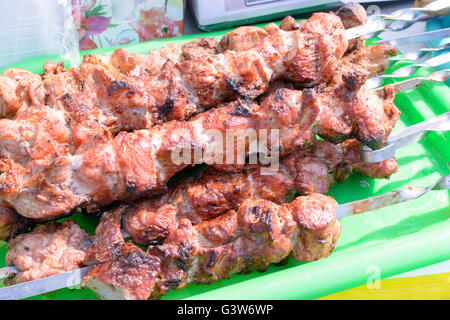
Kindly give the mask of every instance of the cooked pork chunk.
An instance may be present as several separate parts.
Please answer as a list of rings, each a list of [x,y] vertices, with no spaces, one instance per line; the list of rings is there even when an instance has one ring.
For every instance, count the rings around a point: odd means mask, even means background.
[[[20,271],[13,277],[12,281],[16,283],[37,279],[76,269],[83,266],[87,251],[90,247],[92,243],[92,237],[78,226],[73,220],[66,220],[62,224],[54,222],[50,224],[45,224],[35,227],[31,232],[20,235],[9,241],[8,246],[9,250],[6,256],[6,261],[7,265],[13,265]]]

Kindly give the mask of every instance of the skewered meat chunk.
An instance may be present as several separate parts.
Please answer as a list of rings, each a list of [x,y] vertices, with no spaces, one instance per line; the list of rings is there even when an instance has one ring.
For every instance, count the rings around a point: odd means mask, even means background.
[[[384,73],[389,63],[388,57],[397,55],[397,49],[389,44],[379,44],[381,45],[369,46],[365,46],[351,52],[344,57],[339,64],[338,71],[333,76],[331,83],[336,84],[342,82],[342,75],[359,74],[368,78],[374,77]]]
[[[114,258],[109,259],[96,266],[86,276],[83,280],[83,286],[90,288],[96,293],[98,297],[104,300],[147,300],[151,295],[156,282],[160,263],[158,258],[147,254],[146,252],[130,243],[124,242],[108,248],[109,256]]]
[[[133,265],[129,254],[110,259],[104,264],[94,266],[83,279],[82,286],[90,288],[104,298],[116,298],[121,297],[139,299],[158,298],[172,289],[180,289],[190,283],[210,283],[226,278],[235,273],[266,269],[270,264],[279,262],[290,255],[298,261],[311,261],[326,257],[333,251],[341,231],[340,223],[336,220],[335,213],[336,203],[332,198],[318,194],[313,194],[307,197],[301,197],[288,205],[282,206],[263,199],[249,198],[242,203],[237,211],[232,210],[221,216],[194,226],[186,219],[181,220],[177,229],[172,231],[164,244],[149,247],[148,253],[153,259],[145,259],[141,251],[137,260],[143,261],[144,268],[140,274],[134,267],[133,272],[134,276],[119,277]],[[102,249],[106,252],[126,252],[132,244],[120,242],[113,245],[108,245]],[[146,284],[153,284],[153,287],[145,287]],[[151,278],[156,269],[158,274]],[[111,213],[107,211],[104,216]]]
[[[343,23],[345,28],[348,29],[362,25],[367,22],[367,13],[363,6],[356,2],[350,2],[341,7],[336,11],[336,15],[340,18]],[[360,38],[350,40],[348,46],[347,51],[351,51],[364,45],[364,41],[365,41],[363,37],[358,37]]]
[[[35,279],[41,278],[76,269],[83,266],[87,251],[90,247],[93,239],[72,220],[66,220],[62,224],[54,222],[50,224],[39,225],[29,233],[19,235],[15,238],[9,241],[8,246],[9,250],[6,256],[6,261],[7,265],[14,265],[19,271],[11,281],[18,283]]]
[[[394,157],[389,158],[384,161],[371,163],[361,161],[360,154],[359,150],[362,144],[355,140],[347,140],[342,143],[341,147],[347,158],[354,164],[353,169],[354,171],[362,174],[371,178],[387,178],[394,172],[398,171],[398,164]]]
[[[393,86],[385,86],[381,92],[375,92],[370,90],[365,83],[365,76],[361,74],[352,74],[350,75],[343,75],[343,82],[334,86],[324,88],[319,96],[320,113],[317,122],[317,134],[327,140],[335,143],[339,143],[351,137],[355,137],[360,141],[374,149],[378,149],[385,143],[395,124],[399,118],[399,111],[393,103],[395,92]]]
[[[32,160],[42,159],[45,155],[58,155],[51,150],[59,145],[73,154],[86,139],[86,146],[93,141],[92,136],[108,136],[112,132],[118,132],[123,125],[131,127],[145,123],[145,116],[132,108],[127,109],[127,112],[122,114],[123,123],[118,123],[117,116],[91,103],[98,99],[94,93],[89,94],[85,92],[81,95],[64,95],[54,107],[38,106],[30,109],[26,108],[17,114],[15,120],[0,119],[0,157],[9,158],[21,164],[25,164]],[[346,86],[342,79],[343,75],[348,79],[356,78],[357,86],[362,84],[365,76],[370,76],[383,70],[387,63],[388,56],[393,53],[392,48],[384,44],[372,47],[364,47],[347,56],[341,61],[338,72],[333,77],[331,86],[326,91],[326,95],[347,94],[354,86]],[[345,122],[351,121],[340,115],[332,115],[335,111],[333,105],[324,107],[325,116],[330,119],[321,125],[330,127],[331,140],[335,139],[342,141],[333,136],[342,135],[341,130],[346,134],[353,131],[356,135],[356,126]],[[121,90],[126,97],[127,87],[116,83],[111,92],[111,103],[119,101],[122,97]],[[264,101],[276,88],[293,87],[278,79],[270,86],[266,95],[260,97],[260,101]],[[50,73],[59,70],[58,66],[46,64],[46,71]],[[175,112],[175,105],[168,104],[161,112],[169,111]],[[389,107],[391,97],[384,100]],[[378,114],[379,119],[386,119],[384,115]],[[364,97],[361,97],[362,101],[356,101],[356,103],[364,103]],[[366,91],[369,97],[376,95]],[[360,108],[363,112],[370,109]],[[379,108],[377,112],[381,113],[384,111]],[[337,101],[337,103],[348,103],[344,101]],[[186,109],[180,108],[181,113]],[[341,108],[335,110],[340,113]],[[389,134],[389,129],[384,136]],[[96,78],[104,74],[100,73]],[[379,99],[375,96],[375,102]],[[94,71],[89,73],[95,75]]]
[[[268,32],[261,28],[249,26],[244,26],[235,29],[232,31],[224,35],[220,41],[220,47],[221,51],[229,50],[238,51],[244,51],[248,50],[252,48],[262,40],[266,38],[269,34]],[[291,31],[293,30],[284,30],[286,31]]]
[[[14,116],[17,111],[22,107],[27,107],[34,105],[45,103],[45,93],[42,80],[40,75],[32,73],[26,70],[17,68],[11,68],[2,72],[0,79],[0,118],[6,117],[10,118]]]
[[[95,231],[95,238],[93,246],[88,252],[84,262],[87,265],[98,264],[93,272],[84,279],[85,285],[93,289],[101,299],[118,299],[135,300],[144,299],[150,295],[153,289],[159,269],[160,262],[158,258],[150,255],[138,247],[130,243],[125,241],[121,231],[121,210],[102,215],[99,223]],[[111,286],[118,289],[111,292]]]
[[[46,101],[62,104],[64,108],[71,109],[82,108],[77,113],[82,113],[87,108],[96,109],[101,126],[115,134],[120,131],[148,128],[170,120],[183,120],[206,109],[239,97],[253,99],[265,92],[271,81],[280,78],[285,78],[306,86],[313,86],[328,81],[345,51],[347,44],[342,24],[339,18],[333,14],[317,13],[305,22],[302,29],[291,31],[275,30],[252,48],[245,51],[230,51],[187,61],[176,61],[177,57],[181,57],[181,53],[174,54],[173,59],[166,55],[163,57],[160,49],[157,54],[138,55],[118,49],[111,56],[87,54],[79,68],[62,71],[54,67],[45,68],[48,72],[45,85],[48,90]],[[70,87],[62,96],[58,96],[66,84]],[[159,60],[164,61],[164,65],[158,66]],[[82,104],[70,103],[82,100]]]
[[[286,16],[280,23],[279,27],[283,30],[288,31],[296,30],[301,28],[303,23],[303,21],[298,21],[298,22],[291,16]],[[345,28],[347,29],[345,26],[345,24],[343,23]]]

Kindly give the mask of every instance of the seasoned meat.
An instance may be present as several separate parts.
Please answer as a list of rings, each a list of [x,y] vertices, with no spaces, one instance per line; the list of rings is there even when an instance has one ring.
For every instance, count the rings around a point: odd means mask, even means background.
[[[165,192],[165,183],[177,172],[195,162],[191,153],[182,150],[199,150],[204,154],[214,154],[214,158],[206,156],[202,161],[211,165],[227,163],[225,143],[216,151],[214,142],[218,131],[225,137],[228,129],[279,129],[279,144],[280,156],[286,155],[297,149],[307,148],[315,143],[314,129],[325,139],[335,142],[340,142],[350,137],[356,137],[370,146],[378,147],[385,141],[398,118],[398,109],[392,104],[394,90],[387,86],[381,94],[372,92],[363,84],[364,78],[348,76],[338,85],[324,88],[319,94],[309,88],[302,91],[283,89],[278,89],[262,101],[260,105],[241,100],[207,111],[185,122],[172,121],[148,130],[141,130],[128,133],[122,132],[113,139],[101,135],[101,127],[91,127],[99,133],[90,139],[83,139],[79,148],[73,154],[67,143],[70,131],[65,127],[52,125],[47,129],[48,136],[55,135],[61,138],[57,141],[46,140],[47,134],[44,130],[30,130],[41,135],[33,135],[18,146],[12,142],[4,148],[3,173],[0,177],[0,195],[2,200],[15,209],[22,215],[32,218],[50,218],[68,212],[77,206],[100,207],[117,200],[130,200]],[[7,125],[0,127],[0,134],[11,134],[12,130],[22,130],[17,121],[2,119]],[[30,157],[30,146],[35,146],[32,140],[42,136],[42,142]],[[249,150],[249,146],[261,131],[257,131],[256,135],[245,140],[245,155]],[[35,128],[44,125],[38,116],[35,121]],[[173,161],[174,150],[180,153],[180,160]],[[24,157],[21,148],[24,144],[28,147]],[[62,118],[55,113],[51,116],[57,121]],[[270,138],[267,145],[269,151],[273,148]],[[29,121],[24,120],[23,125],[30,125]],[[234,155],[232,163],[238,161]],[[35,117],[35,111],[29,115]],[[5,137],[1,142],[6,143]]]
[[[297,23],[294,18],[290,16],[286,16],[281,22],[279,26],[281,30],[290,31],[299,29],[302,27],[303,21],[298,21]],[[344,22],[343,23],[345,28],[347,29]]]
[[[356,140],[346,140],[341,145],[346,158],[353,163],[353,169],[357,172],[371,178],[389,178],[392,174],[398,170],[398,163],[394,157],[389,158],[381,162],[368,163],[361,161],[360,155],[359,151],[362,144]]]
[[[45,103],[45,92],[42,79],[40,75],[32,73],[23,69],[11,68],[4,71],[0,77],[0,118],[13,118],[17,111],[21,108],[25,108],[31,105],[37,105]]]
[[[96,293],[98,297],[104,300],[145,300],[150,297],[156,282],[157,276],[159,272],[159,258],[149,255],[141,249],[129,243],[122,243],[108,248],[112,257],[116,255],[116,258],[104,261],[103,263],[96,266],[84,277],[82,286],[90,288]]]
[[[19,235],[13,239],[9,241],[8,246],[9,250],[6,256],[6,261],[7,265],[14,265],[19,271],[11,281],[18,283],[35,279],[41,278],[76,269],[83,265],[86,254],[92,243],[92,237],[78,226],[73,220],[66,220],[62,224],[54,222],[50,224],[45,224],[35,227],[31,232]]]
[[[183,120],[206,109],[236,98],[254,99],[266,91],[271,81],[278,79],[288,79],[305,86],[310,87],[328,81],[335,70],[347,47],[342,21],[333,14],[317,13],[305,22],[301,29],[290,31],[276,30],[258,42],[255,37],[267,31],[260,29],[236,36],[248,37],[247,43],[254,42],[256,46],[244,51],[228,50],[222,53],[210,54],[200,57],[183,61],[182,49],[174,46],[152,51],[145,55],[130,53],[122,49],[115,50],[111,56],[100,54],[87,54],[78,68],[63,69],[61,65],[48,64],[45,68],[44,84],[41,75],[29,74],[23,75],[18,88],[31,77],[35,77],[36,86],[27,86],[27,91],[17,95],[19,100],[25,100],[26,105],[48,103],[51,108],[61,105],[72,113],[87,114],[87,110],[93,111],[100,126],[115,134],[123,130],[129,131],[151,127],[172,120]],[[12,83],[0,85],[2,96],[2,108],[5,115],[12,115],[17,109],[17,99],[11,93],[14,87]],[[203,50],[193,42],[191,46]],[[235,44],[243,45],[243,41]]]
[[[280,140],[281,154],[287,154],[298,148],[309,147],[315,140],[311,127],[316,117],[317,110],[313,92],[283,91],[274,93],[281,99],[275,104],[265,103],[260,105],[240,100],[209,111],[192,118],[188,121],[172,121],[152,129],[129,132],[122,132],[113,139],[107,136],[94,135],[84,140],[76,152],[72,153],[66,143],[63,127],[51,125],[47,130],[61,130],[61,143],[50,139],[40,146],[39,152],[31,156],[27,154],[22,159],[21,150],[14,149],[5,155],[1,168],[3,172],[0,176],[0,197],[9,205],[17,210],[21,215],[31,218],[52,218],[68,212],[77,207],[101,207],[117,200],[125,200],[129,201],[148,195],[157,194],[166,191],[165,183],[177,172],[194,163],[190,155],[173,162],[174,151],[195,148],[211,152],[211,143],[218,132],[222,132],[224,138],[228,129],[280,129]],[[226,162],[226,148],[214,150],[216,157],[204,159],[207,164]],[[36,128],[47,124],[35,119]],[[0,134],[11,129],[0,126]],[[27,142],[33,146],[34,134]],[[258,136],[254,136],[245,143],[250,144]],[[272,149],[270,139],[267,145],[269,150]],[[16,122],[2,118],[3,122],[7,121]]]
[[[300,197],[287,206],[292,213],[294,220],[297,224],[299,229],[298,236],[294,244],[291,256],[298,261],[314,261],[329,256],[336,246],[337,240],[341,233],[341,226],[335,215],[335,211],[337,203],[329,197],[316,194],[312,194],[307,197]]]
[[[215,38],[197,38],[187,43],[182,46],[182,53],[185,60],[197,59],[201,59],[210,54],[215,54],[219,53],[218,47],[219,43],[219,40]]]
[[[369,78],[383,74],[387,67],[389,62],[389,57],[397,55],[397,49],[388,44],[381,44],[379,45],[362,47],[353,51],[347,55],[341,61],[337,71],[333,76],[330,83],[334,84],[342,82],[343,75],[347,75],[357,73]]]
[[[319,96],[320,113],[317,122],[317,131],[318,135],[327,140],[336,143],[341,142],[351,137],[355,138],[374,149],[380,148],[387,140],[395,124],[399,118],[399,111],[393,103],[395,92],[392,86],[385,86],[383,92],[375,92],[370,90],[365,83],[366,76],[360,74],[343,75],[343,82],[338,85],[324,88]]]

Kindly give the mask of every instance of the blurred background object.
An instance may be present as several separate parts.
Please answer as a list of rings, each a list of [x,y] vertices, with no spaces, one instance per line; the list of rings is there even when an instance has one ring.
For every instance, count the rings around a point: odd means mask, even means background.
[[[73,9],[72,13],[77,26],[80,46],[80,50],[85,50],[140,42],[183,35],[183,24],[184,0],[71,0]]]
[[[257,22],[273,20],[282,18],[286,15],[297,15],[303,13],[329,9],[338,7],[350,1],[342,0],[343,1],[335,0],[214,0],[214,6],[211,6],[211,0],[189,0],[189,4],[198,27],[201,30],[208,31],[221,29],[246,24],[252,24]],[[391,2],[399,2],[392,0],[383,0],[376,3]],[[364,0],[356,2],[362,3],[375,2],[373,1]]]
[[[12,64],[16,62],[40,56],[58,54],[63,58],[77,64],[79,60],[78,49],[77,33],[71,17],[71,12],[69,0],[0,0],[0,11],[2,15],[0,22],[0,67],[4,67]]]

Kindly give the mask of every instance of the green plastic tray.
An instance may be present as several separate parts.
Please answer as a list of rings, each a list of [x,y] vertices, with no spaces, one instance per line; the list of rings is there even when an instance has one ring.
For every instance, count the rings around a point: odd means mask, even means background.
[[[290,259],[285,266],[272,266],[264,273],[256,272],[245,275],[234,275],[229,279],[209,285],[190,285],[181,290],[171,292],[162,299],[314,299],[365,284],[376,279],[381,279],[450,259],[450,208],[448,191],[436,191],[427,194],[419,199],[387,208],[342,219],[343,232],[336,249],[329,258],[303,264]],[[398,151],[397,156],[400,168],[389,180],[374,180],[354,174],[342,184],[334,186],[329,193],[340,203],[351,201],[384,193],[406,186],[427,186],[443,175],[450,174],[450,133],[430,133],[421,142],[410,145]],[[450,88],[444,84],[425,83],[420,87],[407,93],[398,94],[394,102],[402,113],[394,132],[446,112],[450,111]],[[35,297],[31,299],[96,299],[95,293],[87,289],[67,288]],[[197,37],[198,35],[120,46],[132,52],[144,53],[153,48],[158,48],[172,42],[184,43]],[[58,61],[57,56],[30,60],[14,65],[35,72],[42,72],[43,63],[48,60]],[[93,233],[98,218],[75,214],[74,218],[89,232]],[[4,266],[5,244],[0,244],[0,267]],[[88,52],[110,54],[115,48],[92,50]],[[228,30],[206,33],[200,36],[221,36]],[[431,70],[420,69],[417,75],[427,75]],[[395,64],[387,73],[392,72],[403,64]]]

